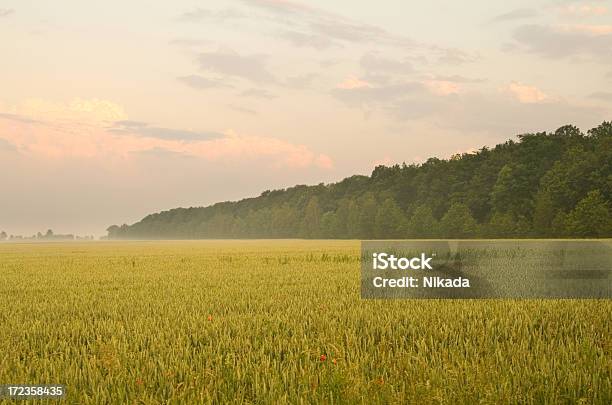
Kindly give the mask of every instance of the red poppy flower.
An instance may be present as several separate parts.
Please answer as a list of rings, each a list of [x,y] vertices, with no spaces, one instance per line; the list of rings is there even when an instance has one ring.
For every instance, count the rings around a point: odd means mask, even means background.
[[[321,363],[322,362],[326,361],[327,357],[325,354],[321,354],[320,359]]]

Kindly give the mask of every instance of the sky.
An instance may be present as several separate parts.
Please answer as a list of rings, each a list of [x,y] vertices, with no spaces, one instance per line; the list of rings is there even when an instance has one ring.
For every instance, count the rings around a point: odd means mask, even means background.
[[[551,131],[570,122],[586,131],[612,117],[612,1],[427,1],[381,0],[369,3],[344,0],[220,0],[212,2],[177,0],[169,2],[107,0],[103,2],[0,0],[0,231],[28,235],[51,228],[57,233],[102,236],[109,225],[135,222],[151,213],[178,207],[200,206],[259,195],[263,190],[337,181],[354,174],[369,174],[377,164],[420,163],[433,156],[445,158],[503,142],[521,133]]]

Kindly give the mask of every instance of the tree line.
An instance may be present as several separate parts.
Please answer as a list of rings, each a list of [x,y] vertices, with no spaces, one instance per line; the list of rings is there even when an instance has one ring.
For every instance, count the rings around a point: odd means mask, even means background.
[[[0,231],[0,241],[39,241],[49,241],[51,240],[56,241],[79,240],[94,240],[94,236],[76,236],[73,234],[55,234],[52,229],[48,229],[45,234],[38,232],[34,235],[30,236],[16,235],[11,234],[9,235],[4,231]]]
[[[484,147],[476,152],[456,155],[448,159],[431,158],[421,164],[377,166],[369,176],[356,175],[335,183],[310,186],[298,185],[290,188],[263,192],[260,196],[235,202],[224,202],[205,207],[178,208],[149,215],[133,225],[112,226],[107,229],[109,239],[134,238],[155,239],[246,238],[354,238],[358,239],[421,238],[515,238],[612,237],[611,201],[612,187],[612,122],[605,122],[584,134],[576,126],[568,125],[551,132],[528,133],[491,148]]]

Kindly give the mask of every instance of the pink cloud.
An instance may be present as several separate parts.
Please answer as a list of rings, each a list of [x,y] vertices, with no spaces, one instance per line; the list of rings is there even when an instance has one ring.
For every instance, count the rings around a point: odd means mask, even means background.
[[[276,138],[246,135],[239,135],[230,130],[226,132],[223,138],[216,139],[188,144],[175,145],[174,151],[211,160],[238,159],[248,159],[266,158],[271,160],[272,167],[305,168],[311,166],[327,169],[333,167],[330,158],[325,155],[318,155],[303,145],[295,144]]]
[[[522,103],[538,103],[546,101],[550,97],[542,91],[536,87],[523,84],[522,83],[513,81],[509,85],[502,88],[499,90],[509,94]]]
[[[319,154],[317,158],[316,159],[316,165],[321,168],[326,169],[333,169],[334,165],[332,159],[327,155],[323,154]]]
[[[457,94],[461,91],[461,86],[457,83],[449,81],[441,80],[428,80],[424,82],[424,83],[427,88],[433,93],[437,95],[448,96],[446,95]]]
[[[177,139],[158,137],[154,134],[140,133],[135,130],[113,131],[113,124],[119,120],[126,120],[127,116],[122,107],[109,101],[97,100],[78,100],[68,103],[55,103],[39,100],[31,100],[6,112],[0,112],[0,132],[5,140],[16,146],[21,153],[38,157],[59,159],[70,157],[97,159],[128,159],[138,153],[153,150],[161,150],[213,161],[236,161],[264,159],[272,167],[302,168],[313,167],[328,169],[333,168],[333,162],[328,156],[313,152],[306,146],[271,137],[237,134],[230,130],[209,139]],[[187,131],[176,131],[180,134]]]
[[[559,10],[563,14],[575,16],[582,16],[593,15],[597,16],[606,14],[608,11],[607,7],[603,6],[596,5],[582,4],[571,4],[560,8]]]
[[[349,90],[351,89],[368,88],[372,87],[371,84],[366,81],[360,79],[353,75],[351,75],[341,82],[336,85],[336,88]]]
[[[372,166],[374,167],[382,165],[387,166],[391,166],[393,163],[393,159],[389,156],[385,156],[381,158],[374,161],[373,160]]]
[[[576,24],[571,25],[563,25],[559,27],[564,31],[573,32],[579,32],[588,34],[593,35],[607,35],[612,34],[612,25],[594,25]]]

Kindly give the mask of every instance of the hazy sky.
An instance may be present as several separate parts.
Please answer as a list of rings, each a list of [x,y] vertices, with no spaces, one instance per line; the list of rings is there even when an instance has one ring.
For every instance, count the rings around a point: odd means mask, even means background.
[[[498,143],[523,132],[553,130],[569,122],[586,130],[612,118],[612,1],[422,1],[388,0],[361,2],[345,0],[308,1],[268,0],[192,1],[59,1],[0,0],[0,230],[28,235],[51,227],[57,232],[103,235],[107,225],[136,222],[146,214],[179,206],[198,206],[256,195],[266,189],[334,181],[355,173],[368,174],[376,164],[420,162],[430,156],[444,157]]]

